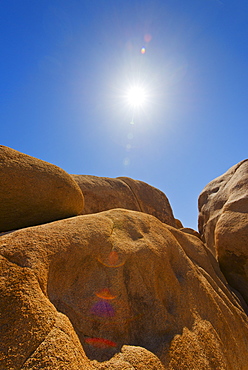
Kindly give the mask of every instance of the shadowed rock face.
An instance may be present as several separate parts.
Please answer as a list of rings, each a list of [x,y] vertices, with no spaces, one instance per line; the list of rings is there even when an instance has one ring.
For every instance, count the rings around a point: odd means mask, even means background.
[[[248,160],[244,160],[231,168],[224,174],[211,182],[204,188],[199,198],[199,231],[203,236],[207,244],[217,256],[222,270],[230,284],[241,293],[248,303]]]
[[[159,190],[141,181],[131,179],[126,177],[112,178],[101,177],[86,175],[71,175],[80,187],[84,195],[85,203],[85,207],[81,214],[90,214],[116,208],[122,208],[142,212],[153,215],[163,222],[174,227],[177,227],[177,222],[174,218],[170,204],[165,194]]]
[[[1,369],[69,369],[127,369],[231,369],[248,369],[247,341],[248,335],[248,320],[236,296],[231,293],[214,257],[198,238],[160,222],[157,218],[143,213],[120,209],[116,209],[96,214],[80,216],[13,232],[0,237],[1,271],[0,289],[0,306],[4,308],[1,320]]]
[[[82,210],[84,206],[84,202],[83,195],[79,187],[69,174],[58,167],[51,164],[19,152],[13,149],[0,145],[0,232],[11,230],[44,223],[73,216],[79,214]]]

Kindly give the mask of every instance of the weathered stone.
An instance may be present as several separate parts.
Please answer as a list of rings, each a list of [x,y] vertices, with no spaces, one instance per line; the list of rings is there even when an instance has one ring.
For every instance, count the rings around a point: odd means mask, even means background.
[[[248,369],[248,320],[239,300],[229,289],[216,260],[199,238],[174,228],[145,213],[116,209],[95,214],[81,216],[15,231],[0,237],[0,250],[2,265],[0,272],[0,306],[3,312],[0,321],[1,330],[0,369],[25,370],[41,369],[82,369],[148,370],[157,369],[184,370],[188,369],[223,370]]]
[[[84,204],[82,192],[77,184],[70,175],[58,167],[43,161],[19,152],[15,150],[4,146],[0,146],[0,232],[44,223],[73,216],[78,214],[82,211]]]
[[[230,284],[241,293],[248,303],[248,160],[244,160],[231,168],[224,174],[211,182],[204,188],[199,198],[199,229],[205,240],[207,245],[216,255],[219,261],[221,268]]]
[[[80,187],[84,195],[85,202],[85,206],[82,214],[90,214],[116,208],[122,208],[142,212],[153,215],[161,221],[174,227],[177,227],[177,222],[173,215],[171,207],[167,198],[163,192],[144,182],[125,177],[113,178],[100,177],[87,175],[72,175],[74,179]]]
[[[193,235],[199,238],[200,240],[201,238],[201,237],[200,233],[199,233],[193,229],[191,228],[180,228],[180,231]]]

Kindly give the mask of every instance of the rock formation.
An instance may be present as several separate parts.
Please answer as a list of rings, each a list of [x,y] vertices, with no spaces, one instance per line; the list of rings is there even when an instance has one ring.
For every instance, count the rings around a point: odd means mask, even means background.
[[[44,176],[52,176],[49,192],[44,191],[43,166],[22,154],[2,147],[6,157],[0,168],[1,176],[8,172],[7,162],[12,170],[16,166],[16,176],[25,179],[24,173],[32,178],[32,162],[34,170],[33,176],[37,184],[33,194],[30,189],[34,183],[25,182],[8,192],[8,201],[12,206],[10,217],[15,229],[0,234],[0,370],[33,370],[37,369],[90,370],[248,370],[248,308],[243,300],[228,283],[220,270],[218,258],[223,265],[222,250],[230,251],[228,240],[235,241],[237,236],[241,235],[241,241],[237,241],[235,253],[245,253],[245,239],[247,244],[247,233],[235,234],[236,230],[245,230],[245,174],[247,162],[243,162],[222,179],[218,180],[224,190],[232,186],[229,194],[220,208],[217,199],[225,199],[223,194],[216,198],[218,206],[208,203],[214,200],[216,186],[208,185],[200,196],[200,230],[207,243],[202,242],[198,233],[189,229],[179,229],[180,223],[175,220],[167,198],[158,190],[142,182],[126,178],[110,179],[79,175],[71,176],[46,163]],[[44,200],[44,214],[49,208],[49,197],[54,200],[61,178],[74,189],[69,195],[74,203],[74,216],[69,218],[61,213],[54,217],[61,220],[51,222],[54,216],[43,221],[41,214]],[[17,191],[25,206],[25,186],[30,198],[34,198],[39,185],[44,193],[39,203],[40,219],[29,217],[30,227],[15,220],[14,206]],[[85,197],[85,207],[83,211],[75,206]],[[211,227],[212,214],[216,209],[217,221]],[[4,202],[4,189],[0,190],[0,201]],[[17,159],[7,161],[9,153]],[[30,199],[29,206],[35,203],[35,199]],[[77,199],[76,191],[83,192]],[[227,276],[225,266],[220,266]],[[227,224],[225,212],[229,216]]]
[[[199,230],[208,246],[218,258],[221,268],[230,284],[242,294],[248,304],[248,160],[245,160],[230,168],[226,173],[209,183],[203,190],[199,198]]]
[[[248,320],[236,296],[230,291],[214,257],[199,239],[160,222],[155,217],[138,212],[121,209],[117,209],[90,215],[81,216],[24,229],[1,236],[0,252],[2,261],[2,278],[5,284],[1,286],[1,307],[5,307],[1,345],[6,356],[3,368],[12,369],[58,368],[62,356],[64,364],[75,363],[75,369],[79,369],[85,361],[86,366],[92,366],[87,357],[96,365],[96,361],[107,361],[117,353],[117,359],[123,345],[135,359],[137,347],[145,348],[152,361],[172,369],[205,368],[235,369],[248,367],[247,347],[248,343]]]
[[[82,193],[77,184],[70,175],[58,167],[43,161],[19,152],[13,149],[0,145],[0,228],[0,232],[43,223],[76,215],[80,213],[84,206],[84,201]]]
[[[95,213],[115,208],[123,208],[147,213],[153,215],[163,222],[172,226],[176,227],[177,222],[174,218],[171,207],[167,198],[163,192],[141,181],[135,180],[125,177],[120,177],[116,179],[85,175],[71,175],[80,187],[84,195],[85,202],[85,206],[82,214],[88,214]]]

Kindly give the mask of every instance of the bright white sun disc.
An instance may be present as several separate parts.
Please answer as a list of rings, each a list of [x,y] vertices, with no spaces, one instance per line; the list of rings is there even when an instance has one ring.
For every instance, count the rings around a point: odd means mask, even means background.
[[[130,88],[127,92],[126,99],[127,97],[127,103],[131,106],[135,108],[136,107],[142,107],[144,104],[146,100],[147,96],[146,92],[144,88],[140,86],[132,86],[134,87],[130,87]]]

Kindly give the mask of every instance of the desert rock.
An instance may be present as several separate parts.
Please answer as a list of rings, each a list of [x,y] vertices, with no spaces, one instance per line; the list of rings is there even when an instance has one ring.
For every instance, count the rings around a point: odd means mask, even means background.
[[[0,146],[0,232],[44,223],[73,216],[78,214],[82,211],[84,204],[83,195],[79,187],[72,177],[59,167],[4,146]]]
[[[86,175],[72,175],[74,179],[80,187],[84,195],[85,202],[85,206],[82,214],[90,214],[116,208],[122,208],[147,213],[156,217],[161,221],[172,226],[177,227],[177,222],[174,218],[172,210],[168,200],[166,196],[163,192],[144,182],[125,177],[113,178],[101,177]]]
[[[116,209],[94,214],[80,216],[15,231],[0,237],[1,271],[0,284],[1,330],[0,369],[24,370],[39,369],[88,369],[135,369],[140,370],[165,369],[244,370],[248,368],[248,320],[240,301],[230,290],[214,256],[198,237],[181,231],[161,222],[155,217],[144,213],[120,209]]]
[[[226,173],[209,183],[202,192],[199,198],[199,231],[203,236],[207,245],[216,255],[220,264],[221,268],[230,284],[241,293],[248,303],[248,160],[245,160],[230,168]]]

